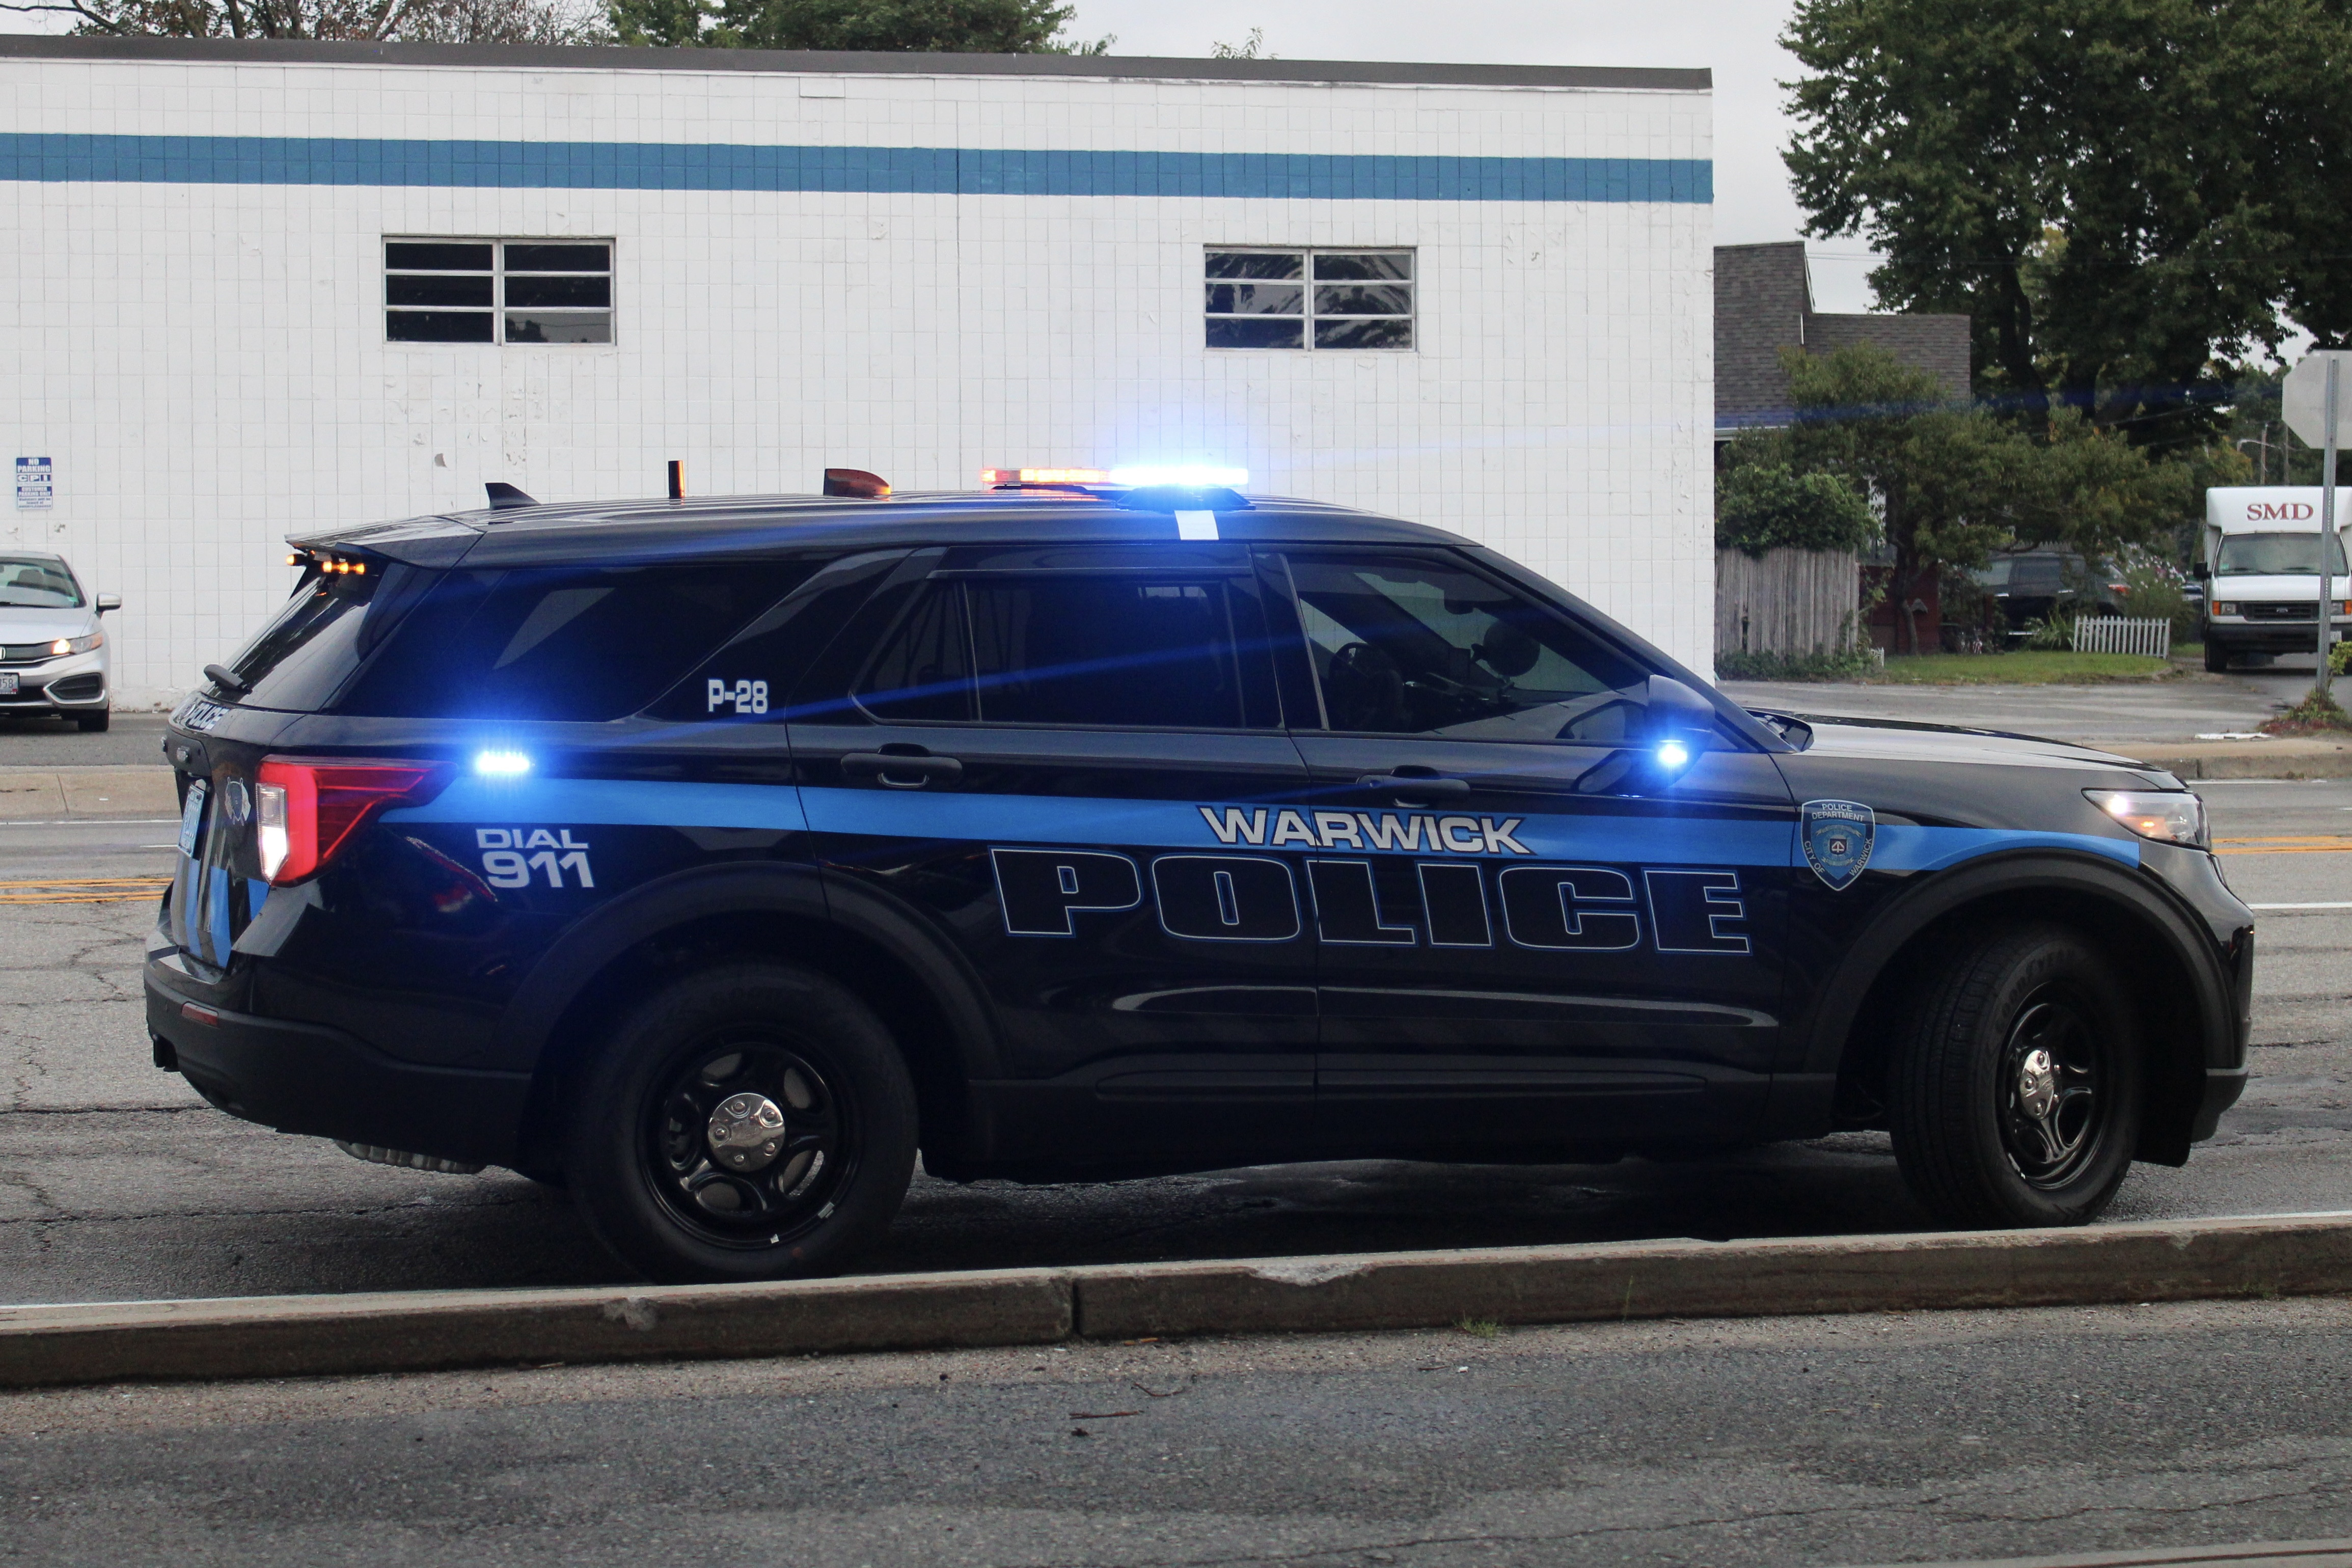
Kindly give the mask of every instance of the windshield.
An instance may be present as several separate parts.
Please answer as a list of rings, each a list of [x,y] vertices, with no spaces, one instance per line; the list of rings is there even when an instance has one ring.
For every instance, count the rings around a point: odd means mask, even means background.
[[[2216,570],[2218,576],[2315,575],[2318,570],[2318,533],[2258,533],[2226,535],[2221,541]],[[2347,573],[2346,553],[2340,537],[2334,539],[2329,571],[2338,577]]]
[[[80,589],[66,562],[57,558],[0,558],[0,608],[81,608],[84,602]]]

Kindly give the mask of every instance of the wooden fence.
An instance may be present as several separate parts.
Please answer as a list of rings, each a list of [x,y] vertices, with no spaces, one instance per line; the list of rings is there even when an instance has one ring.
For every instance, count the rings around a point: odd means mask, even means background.
[[[2170,651],[2171,622],[2164,618],[2103,617],[2078,617],[2074,622],[2073,647],[2075,652],[2127,653],[2164,658]]]
[[[1840,651],[1858,637],[1859,573],[1856,555],[1782,548],[1755,559],[1738,549],[1718,549],[1716,580],[1716,652],[1798,654]]]

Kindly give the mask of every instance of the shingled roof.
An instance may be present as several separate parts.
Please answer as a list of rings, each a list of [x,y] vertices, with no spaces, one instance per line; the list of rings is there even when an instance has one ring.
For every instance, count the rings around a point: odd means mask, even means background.
[[[1876,342],[1903,362],[1934,373],[1958,398],[1969,392],[1969,319],[1959,314],[1828,314],[1813,310],[1804,244],[1793,241],[1715,247],[1715,423],[1718,438],[1744,428],[1785,425],[1791,419],[1792,397],[1788,378],[1779,363],[1779,350],[1793,346],[1824,353],[1854,342]]]

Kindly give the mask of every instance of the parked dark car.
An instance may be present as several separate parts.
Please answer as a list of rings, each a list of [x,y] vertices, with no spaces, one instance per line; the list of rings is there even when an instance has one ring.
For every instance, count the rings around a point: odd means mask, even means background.
[[[2078,554],[2047,550],[2029,550],[1999,555],[1969,575],[1988,592],[2002,627],[2012,639],[2024,636],[2034,622],[2066,614],[2129,615],[2127,586],[2111,562],[2093,564]]]

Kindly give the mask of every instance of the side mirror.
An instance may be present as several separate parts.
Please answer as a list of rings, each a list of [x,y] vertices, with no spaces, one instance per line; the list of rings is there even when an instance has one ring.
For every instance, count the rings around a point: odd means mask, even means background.
[[[2191,563],[2190,575],[2197,581],[2207,581],[2211,579],[2211,568],[2208,562],[2200,559]]]
[[[94,606],[96,612],[101,615],[121,608],[122,602],[119,595],[111,594],[101,594],[97,596]]]

